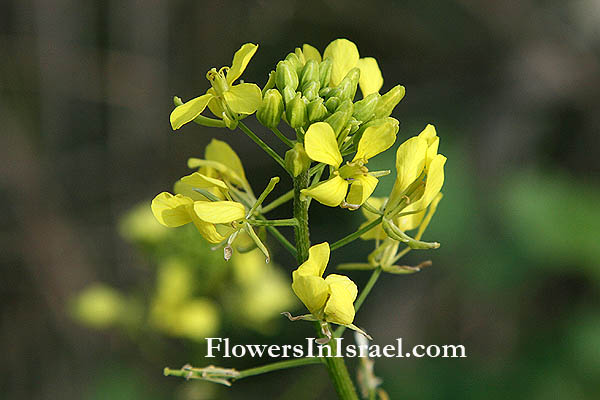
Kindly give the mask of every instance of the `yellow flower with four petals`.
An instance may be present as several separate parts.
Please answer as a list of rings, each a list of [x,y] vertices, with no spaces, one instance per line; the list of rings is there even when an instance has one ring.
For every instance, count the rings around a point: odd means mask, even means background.
[[[311,125],[305,134],[305,151],[312,160],[324,163],[332,167],[330,178],[312,187],[302,190],[302,195],[311,197],[325,205],[333,207],[341,205],[348,208],[355,209],[361,205],[370,197],[378,183],[378,178],[369,173],[365,165],[369,159],[386,150],[395,142],[398,126],[396,122],[387,122],[380,125],[368,127],[364,132],[358,144],[356,153],[352,161],[341,167],[343,161],[334,132],[330,125],[325,122],[318,122]]]
[[[336,274],[330,274],[326,278],[322,277],[329,261],[330,251],[329,244],[326,242],[310,247],[308,260],[299,266],[292,274],[293,278],[292,288],[294,292],[316,319],[347,326],[353,323],[355,314],[354,303],[358,292],[357,287],[352,280],[345,276]]]
[[[256,84],[246,83],[233,84],[241,75],[246,68],[250,60],[258,49],[258,44],[246,43],[235,53],[231,67],[223,67],[217,71],[214,67],[207,74],[207,78],[211,83],[212,87],[203,95],[193,99],[175,108],[170,115],[170,122],[175,131],[185,124],[194,120],[208,107],[215,116],[223,120],[228,127],[232,129],[237,126],[237,121],[241,116],[253,114],[260,106],[262,99],[261,89]]]

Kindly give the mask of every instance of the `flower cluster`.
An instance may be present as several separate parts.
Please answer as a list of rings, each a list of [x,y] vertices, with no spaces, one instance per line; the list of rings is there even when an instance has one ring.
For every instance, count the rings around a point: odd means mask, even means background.
[[[371,57],[361,57],[356,44],[346,39],[338,39],[331,42],[322,52],[305,43],[276,63],[263,89],[252,83],[236,83],[259,47],[250,43],[243,45],[234,55],[231,67],[213,68],[206,74],[211,86],[205,94],[184,103],[177,97],[170,120],[174,131],[191,121],[205,126],[239,128],[272,157],[293,179],[295,189],[263,209],[261,204],[279,178],[273,178],[272,182],[257,199],[249,185],[239,158],[226,143],[214,140],[207,148],[205,159],[190,159],[187,166],[198,170],[175,184],[175,195],[163,191],[152,202],[153,214],[162,225],[174,227],[192,222],[208,242],[225,244],[226,259],[231,255],[231,245],[239,233],[248,234],[268,258],[268,251],[251,226],[265,228],[298,258],[300,265],[293,273],[292,289],[309,311],[309,315],[289,318],[320,321],[324,333],[329,337],[328,322],[360,330],[353,325],[358,288],[348,277],[334,274],[322,278],[332,250],[360,237],[377,241],[367,264],[352,264],[354,269],[379,269],[392,273],[410,273],[418,269],[393,264],[408,250],[438,248],[439,244],[420,240],[442,196],[445,157],[438,153],[439,139],[433,126],[429,125],[418,135],[408,139],[397,148],[395,165],[396,177],[392,192],[386,198],[371,198],[381,178],[392,171],[371,171],[368,167],[369,160],[394,146],[400,123],[390,115],[405,95],[404,86],[397,85],[380,95],[384,80],[377,61]],[[340,207],[352,210],[362,208],[367,220],[355,233],[331,246],[326,242],[310,247],[308,236],[308,206],[311,198],[328,207]],[[258,121],[290,148],[283,158],[241,121],[255,112]],[[286,220],[266,220],[264,213],[294,198],[294,217]],[[296,248],[276,230],[274,226],[294,226],[296,231]],[[281,120],[288,125],[287,134],[280,131]],[[413,238],[405,233],[418,228]],[[202,114],[208,108],[215,118]],[[406,245],[405,251],[398,253],[400,244]],[[321,178],[326,169],[329,176]]]

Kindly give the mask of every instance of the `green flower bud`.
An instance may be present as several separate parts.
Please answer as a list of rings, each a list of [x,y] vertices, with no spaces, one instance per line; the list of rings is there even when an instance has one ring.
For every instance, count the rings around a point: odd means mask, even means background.
[[[289,103],[286,108],[286,118],[288,123],[292,128],[296,128],[304,126],[308,122],[307,107],[308,102],[298,91],[295,96]]]
[[[290,53],[286,56],[285,60],[289,62],[291,66],[295,68],[296,73],[299,75],[303,68],[304,64],[295,53]]]
[[[323,103],[323,98],[317,98],[310,102],[307,107],[308,113],[309,122],[313,123],[314,122],[322,121],[328,114],[328,110]]]
[[[325,99],[329,98],[331,93],[333,92],[334,88],[328,87],[322,87],[319,91],[319,96]]]
[[[296,93],[291,87],[288,86],[284,88],[282,92],[283,99],[286,106],[287,107],[290,101],[295,97]]]
[[[350,130],[349,134],[353,134],[360,128],[361,122],[361,121],[353,117],[351,117],[348,123],[349,127],[350,125]]]
[[[402,85],[397,85],[381,97],[375,109],[374,113],[375,113],[374,117],[376,119],[390,116],[393,110],[400,101],[401,101],[405,94],[405,89]]]
[[[340,83],[336,88],[337,93],[338,92],[337,96],[343,99],[354,99],[357,89],[360,76],[360,69],[356,68],[351,69],[346,76]]]
[[[304,55],[302,51],[299,47],[296,47],[294,52],[295,54],[302,64],[305,64],[306,62],[305,56]]]
[[[287,151],[285,155],[285,165],[288,171],[295,177],[296,177],[309,168],[311,163],[311,159],[308,156],[304,148],[301,143],[296,143],[293,148]]]
[[[345,111],[337,111],[330,116],[325,120],[333,129],[337,138],[342,131],[346,126],[351,116],[351,112]]]
[[[310,101],[311,101],[319,97],[318,93],[319,91],[319,85],[318,81],[311,81],[302,87],[302,92],[305,97]]]
[[[274,89],[270,89],[266,91],[261,104],[256,113],[256,117],[261,124],[269,128],[275,128],[279,123],[284,109],[282,96],[278,90]]]
[[[276,69],[276,85],[279,90],[283,93],[284,88],[289,87],[294,91],[297,89],[299,81],[298,80],[298,76],[295,67],[288,61],[283,60],[278,63]]]
[[[371,120],[374,116],[374,112],[377,105],[381,96],[379,93],[372,93],[363,99],[355,103],[354,104],[354,108],[353,117],[360,121],[365,122]]]
[[[351,100],[345,100],[341,102],[335,111],[342,111],[349,112],[351,116],[352,115],[354,110],[354,106]]]
[[[300,83],[301,87],[303,87],[310,82],[314,81],[318,83],[318,87],[320,87],[319,72],[319,67],[318,63],[314,60],[309,60],[304,66],[300,75]]]
[[[334,113],[336,111],[340,104],[340,99],[337,97],[330,97],[325,103],[325,105],[330,113]]]
[[[332,60],[329,58],[324,60],[319,64],[320,87],[321,86],[322,88],[328,86],[330,82],[333,64]]]

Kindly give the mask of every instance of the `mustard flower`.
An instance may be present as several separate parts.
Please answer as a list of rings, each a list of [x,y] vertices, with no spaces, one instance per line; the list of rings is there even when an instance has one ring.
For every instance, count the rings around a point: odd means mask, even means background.
[[[327,275],[326,279],[322,277],[329,261],[330,251],[329,244],[326,242],[313,246],[309,250],[309,259],[299,266],[292,274],[293,278],[292,288],[294,292],[316,319],[347,326],[352,324],[355,315],[354,302],[357,296],[357,287],[352,280],[345,276],[336,274]]]
[[[347,208],[354,209],[358,208],[370,197],[378,183],[378,178],[368,171],[365,166],[371,158],[391,147],[395,141],[398,128],[397,121],[393,120],[380,125],[368,127],[364,132],[358,144],[356,153],[352,161],[341,167],[343,159],[339,149],[335,134],[331,126],[325,122],[318,122],[311,125],[305,134],[305,151],[312,160],[330,165],[332,169],[329,179],[309,188],[301,190],[303,195],[311,197],[325,205],[333,207],[340,205]]]
[[[249,115],[255,112],[261,104],[262,98],[261,90],[257,85],[250,83],[233,84],[241,75],[258,48],[258,44],[246,43],[234,55],[231,67],[223,67],[217,71],[216,68],[212,68],[206,75],[212,86],[204,95],[195,98],[175,108],[170,115],[170,121],[173,129],[175,130],[198,117],[208,107],[215,116],[222,119],[229,128],[235,128],[240,115]]]
[[[153,199],[151,207],[154,215],[158,222],[167,227],[178,227],[189,223],[193,223],[204,238],[211,243],[219,243],[227,238],[217,231],[217,226],[222,225],[226,227],[233,222],[244,219],[246,211],[242,204],[232,201],[195,201],[191,198],[180,194],[174,195],[167,192],[162,192]]]
[[[347,39],[336,39],[329,44],[326,48],[323,55],[323,59],[331,58],[333,62],[330,85],[335,87],[342,81],[349,71],[356,67],[360,69],[359,85],[363,95],[365,97],[380,90],[383,84],[383,78],[376,59],[371,57],[360,58],[359,52],[357,46],[352,42]]]

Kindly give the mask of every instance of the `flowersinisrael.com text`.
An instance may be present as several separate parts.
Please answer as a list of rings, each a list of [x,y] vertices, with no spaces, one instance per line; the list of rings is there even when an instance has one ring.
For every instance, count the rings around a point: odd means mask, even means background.
[[[343,338],[335,338],[335,346],[317,344],[315,338],[306,338],[306,343],[293,345],[261,344],[231,344],[229,338],[206,338],[207,344],[207,350],[206,357],[211,358],[215,357],[234,358],[250,357],[257,358],[265,357],[278,358],[323,357],[366,357],[377,358],[381,357],[392,358],[408,358],[412,357],[421,358],[425,357],[434,358],[466,358],[466,348],[462,345],[416,345],[404,348],[402,338],[396,339],[396,343],[382,346],[377,344],[365,345],[348,344],[344,345]]]

